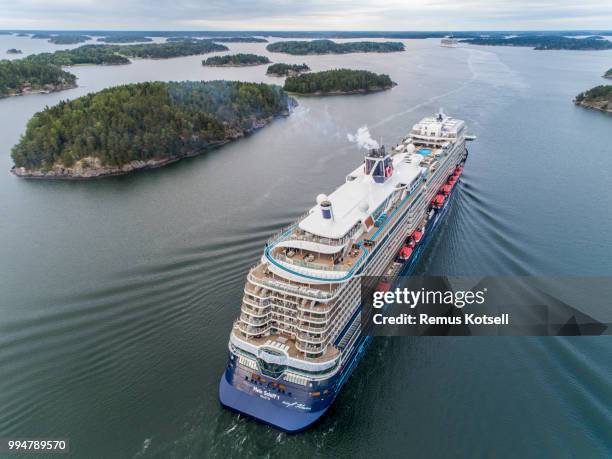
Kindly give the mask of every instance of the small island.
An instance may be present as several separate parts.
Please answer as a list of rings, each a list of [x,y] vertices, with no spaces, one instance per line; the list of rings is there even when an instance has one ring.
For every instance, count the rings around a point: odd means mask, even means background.
[[[4,97],[29,94],[34,93],[43,93],[59,91],[76,87],[76,76],[63,70],[57,66],[49,64],[40,64],[23,59],[21,60],[4,60],[0,61],[0,97]]]
[[[112,44],[127,43],[152,42],[153,40],[152,38],[139,34],[120,34],[119,33],[98,38],[97,41],[100,42]]]
[[[595,110],[610,113],[612,113],[612,85],[600,85],[577,95],[574,101],[576,105]]]
[[[270,60],[266,57],[253,54],[246,54],[241,53],[233,55],[214,56],[202,61],[202,65],[206,66],[221,67],[237,67],[261,65],[270,63]]]
[[[400,52],[405,50],[404,44],[400,42],[365,42],[367,41],[356,42],[338,43],[331,40],[314,40],[310,41],[285,41],[268,44],[266,49],[271,52],[276,52],[294,55],[309,55],[332,54],[361,53],[379,53]]]
[[[396,85],[388,75],[375,73],[363,70],[336,69],[334,70],[324,71],[287,77],[284,86],[284,90],[288,92],[303,95],[313,95],[317,96],[326,95],[343,95],[376,92],[392,88]]]
[[[605,78],[612,79],[612,68],[608,70],[603,76]]]
[[[283,77],[284,76],[294,76],[306,72],[310,71],[309,66],[304,63],[302,64],[293,64],[277,63],[270,65],[267,69],[266,73],[267,75]]]
[[[12,55],[18,54],[22,54],[22,50],[14,48],[11,48],[6,51],[7,54],[14,54]]]
[[[63,35],[52,36],[48,41],[51,43],[60,45],[73,44],[83,43],[91,39],[91,37],[85,35],[61,34]]]
[[[472,38],[461,40],[463,42],[477,45],[500,46],[531,47],[537,50],[603,50],[612,49],[612,42],[600,37],[593,36],[585,38],[573,38],[562,36],[536,35],[523,35],[505,38],[498,36]]]
[[[14,163],[12,173],[22,178],[83,180],[127,174],[133,171],[160,167],[186,157],[198,155],[212,148],[242,137],[266,125],[276,117],[288,115],[295,102],[279,86],[256,83],[228,81],[186,82],[149,82],[113,87],[47,108],[33,116],[18,144],[14,146],[11,153]]]

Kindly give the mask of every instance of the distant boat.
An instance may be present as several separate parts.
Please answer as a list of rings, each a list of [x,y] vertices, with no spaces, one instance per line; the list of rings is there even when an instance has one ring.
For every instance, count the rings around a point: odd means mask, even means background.
[[[440,43],[442,47],[447,47],[454,48],[458,46],[458,41],[452,34],[447,37],[443,38]]]

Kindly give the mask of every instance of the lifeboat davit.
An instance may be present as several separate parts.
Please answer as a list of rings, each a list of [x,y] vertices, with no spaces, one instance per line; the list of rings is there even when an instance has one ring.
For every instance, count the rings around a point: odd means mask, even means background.
[[[419,230],[415,230],[412,234],[412,236],[411,236],[414,241],[418,243],[421,240],[422,236],[422,232]]]
[[[448,195],[452,189],[452,185],[448,184],[442,186],[441,191],[445,194],[443,195]]]
[[[445,196],[441,194],[437,194],[433,202],[434,206],[438,208],[440,208],[443,204],[445,200]]]
[[[400,251],[399,255],[399,259],[403,261],[405,261],[409,259],[412,253],[413,249],[410,247],[406,245],[404,245]]]

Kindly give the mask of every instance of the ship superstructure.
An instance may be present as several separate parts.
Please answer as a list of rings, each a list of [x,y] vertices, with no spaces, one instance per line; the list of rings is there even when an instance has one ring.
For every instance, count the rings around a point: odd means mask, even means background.
[[[442,47],[447,47],[454,48],[458,46],[458,41],[452,34],[448,36],[441,39],[441,43],[440,43]]]
[[[260,261],[248,274],[239,318],[235,321],[230,335],[228,364],[220,383],[220,400],[223,405],[287,431],[298,431],[315,422],[329,407],[361,357],[369,341],[360,331],[360,277],[404,273],[414,264],[445,207],[467,157],[465,123],[439,112],[438,116],[423,118],[400,143],[388,151],[384,146],[369,151],[361,165],[347,175],[343,184],[328,195],[319,194],[315,204],[304,216],[269,240]]]

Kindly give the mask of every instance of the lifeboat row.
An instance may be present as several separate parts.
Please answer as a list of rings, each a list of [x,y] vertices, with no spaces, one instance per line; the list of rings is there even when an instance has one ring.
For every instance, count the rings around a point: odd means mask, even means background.
[[[439,192],[435,197],[431,204],[433,208],[441,208],[446,198],[451,192],[455,184],[463,171],[463,166],[459,165],[455,170],[446,183],[441,188]],[[423,227],[414,231],[407,239],[405,244],[403,245],[398,254],[398,261],[404,263],[410,258],[416,246],[421,240],[425,230],[425,225]],[[384,285],[378,285],[384,289],[386,284]]]
[[[463,171],[463,166],[461,165],[456,168],[454,172],[449,178],[445,184],[440,188],[440,190],[433,200],[431,204],[433,208],[439,209],[442,207],[445,201],[446,197],[448,197],[459,178]]]

